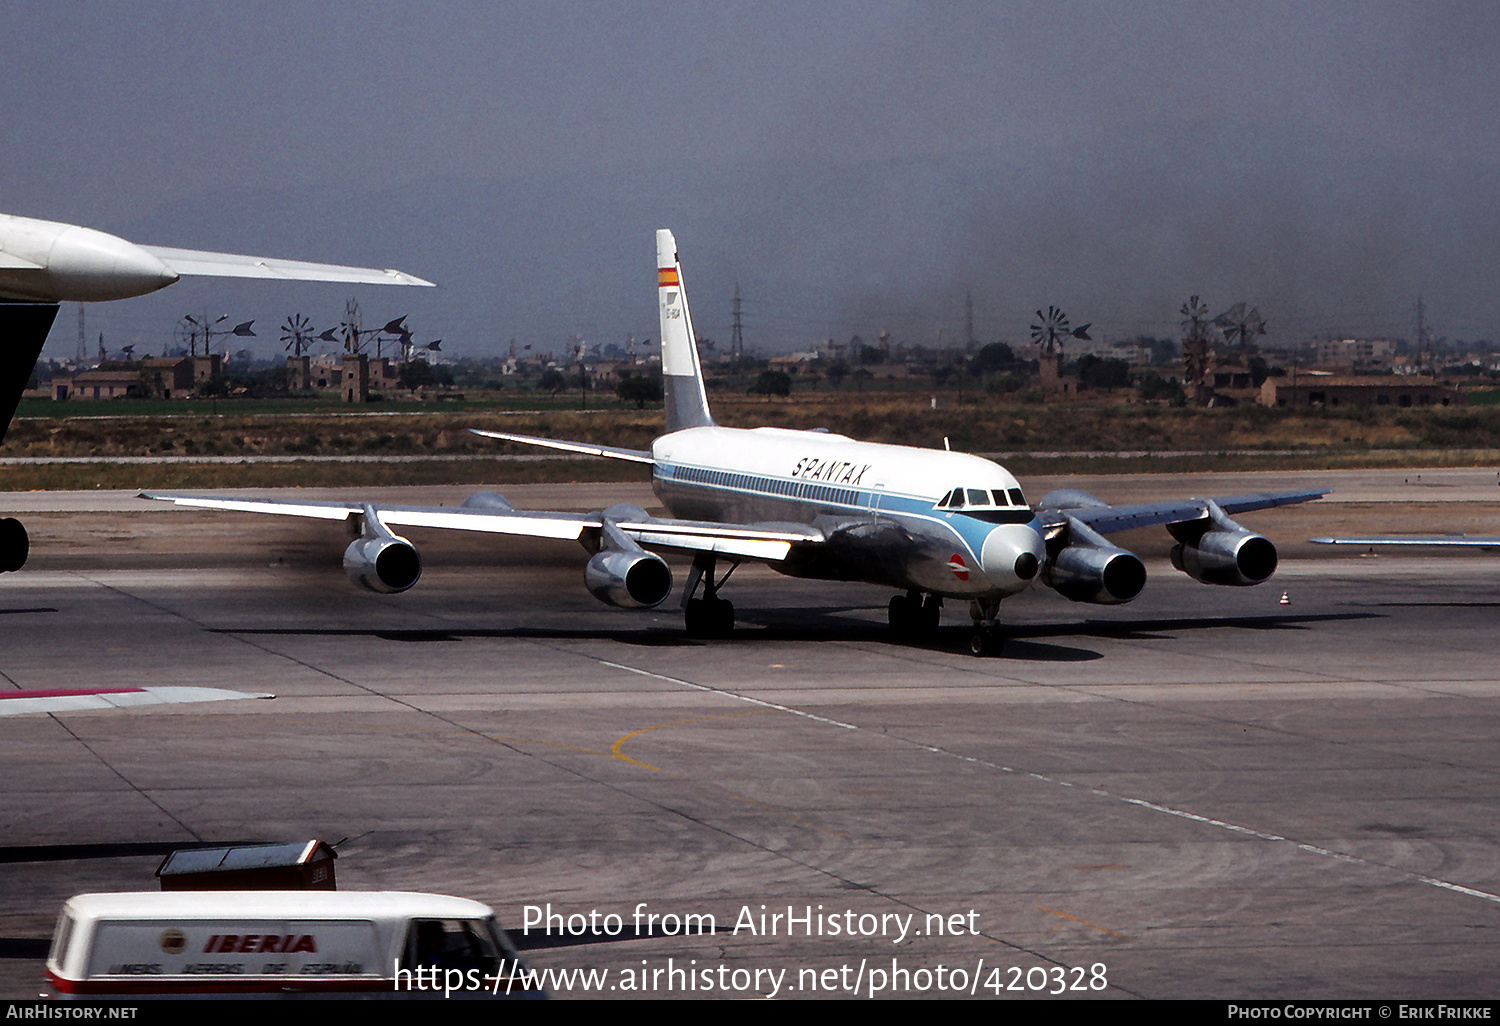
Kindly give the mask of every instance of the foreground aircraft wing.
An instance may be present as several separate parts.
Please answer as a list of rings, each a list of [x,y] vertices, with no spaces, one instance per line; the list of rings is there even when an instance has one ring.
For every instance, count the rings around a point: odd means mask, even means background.
[[[394,269],[367,268],[234,254],[141,245],[140,249],[159,259],[173,273],[180,276],[192,275],[367,284],[391,284],[432,287],[434,283]]]
[[[604,512],[584,513],[516,510],[496,495],[471,496],[464,505],[431,507],[340,502],[316,502],[142,493],[143,498],[166,501],[185,507],[263,513],[329,520],[363,519],[368,530],[372,519],[376,525],[459,530],[586,542],[610,525],[638,544],[651,549],[685,553],[704,553],[766,561],[784,560],[794,544],[816,544],[825,541],[825,534],[817,528],[793,524],[737,525],[653,517],[635,507],[612,507]]]
[[[1210,502],[1225,514],[1235,514],[1313,501],[1327,494],[1327,490],[1245,494],[1207,500],[1195,499],[1134,504],[1109,505],[1093,500],[1097,504],[1073,505],[1071,500],[1079,493],[1053,493],[1043,498],[1037,508],[1045,527],[1064,522],[1063,512],[1103,534],[1156,525],[1186,523],[1210,518]]]
[[[274,695],[263,693],[248,693],[218,688],[185,686],[163,686],[159,687],[124,687],[81,689],[53,689],[0,691],[0,716],[34,714],[158,705],[258,698],[271,699]]]
[[[1456,533],[1441,535],[1355,536],[1343,537],[1324,537],[1309,539],[1313,544],[1371,547],[1416,547],[1488,549],[1500,549],[1500,536],[1473,536]]]

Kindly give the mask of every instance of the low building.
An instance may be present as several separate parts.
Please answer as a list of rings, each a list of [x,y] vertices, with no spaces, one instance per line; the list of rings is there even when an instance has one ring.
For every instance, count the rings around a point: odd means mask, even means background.
[[[1285,407],[1391,406],[1401,408],[1459,405],[1463,403],[1463,395],[1455,389],[1428,379],[1395,376],[1362,378],[1323,376],[1303,378],[1268,378],[1262,385],[1260,402],[1264,406]]]
[[[89,370],[76,374],[71,380],[53,379],[54,399],[109,399],[140,396],[144,391],[140,370]]]
[[[193,362],[187,357],[146,358],[141,363],[140,377],[144,393],[152,397],[169,399],[184,398],[192,395],[195,386]]]

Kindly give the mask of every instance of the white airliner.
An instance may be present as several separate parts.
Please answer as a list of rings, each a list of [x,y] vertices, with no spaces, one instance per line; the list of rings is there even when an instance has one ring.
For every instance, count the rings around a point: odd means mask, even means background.
[[[667,600],[673,575],[658,552],[690,556],[693,562],[681,597],[689,635],[722,637],[733,628],[733,606],[718,595],[736,566],[754,560],[792,577],[863,582],[899,589],[889,606],[890,625],[901,636],[934,631],[944,600],[966,601],[975,627],[970,646],[976,655],[999,649],[995,621],[1002,600],[1041,580],[1072,600],[1101,603],[1127,602],[1139,593],[1146,578],[1140,558],[1107,542],[1103,533],[1163,523],[1177,540],[1173,565],[1201,582],[1229,585],[1257,584],[1270,576],[1278,561],[1273,543],[1231,521],[1227,514],[1308,501],[1325,493],[1305,491],[1113,507],[1080,491],[1057,491],[1030,507],[1016,479],[1000,465],[974,455],[860,441],[821,431],[724,428],[710,414],[673,235],[661,229],[656,238],[666,429],[647,451],[484,431],[488,437],[639,463],[651,467],[654,491],[674,517],[653,517],[637,506],[621,505],[590,514],[517,510],[497,494],[476,493],[458,507],[415,507],[356,502],[305,502],[190,496],[146,495],[188,506],[348,520],[355,539],[344,553],[350,579],[375,591],[402,592],[416,584],[422,564],[414,546],[391,527],[445,528],[577,540],[593,554],[585,569],[585,585],[600,601],[627,608],[651,608]]]

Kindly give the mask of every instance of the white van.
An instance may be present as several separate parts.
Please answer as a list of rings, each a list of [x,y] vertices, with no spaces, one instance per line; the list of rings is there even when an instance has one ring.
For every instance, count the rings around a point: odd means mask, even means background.
[[[306,891],[178,891],[78,895],[65,902],[45,969],[52,988],[61,997],[229,995],[302,996],[322,995],[428,997],[546,996],[525,989],[523,968],[489,906],[465,899],[425,893]]]

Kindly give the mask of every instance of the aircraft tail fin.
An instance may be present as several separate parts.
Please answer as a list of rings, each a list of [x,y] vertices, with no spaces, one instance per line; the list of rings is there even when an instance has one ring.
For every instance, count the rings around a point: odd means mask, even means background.
[[[4,438],[59,309],[56,303],[17,303],[0,303],[0,336],[6,339],[5,361],[0,366],[0,441]]]
[[[688,428],[714,425],[709,410],[701,367],[678,259],[675,240],[670,230],[661,229],[656,232],[659,306],[666,432]]]

